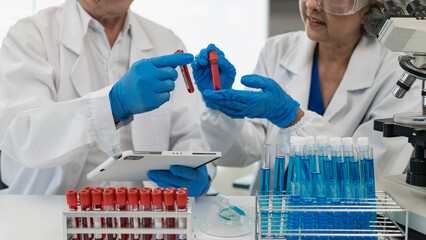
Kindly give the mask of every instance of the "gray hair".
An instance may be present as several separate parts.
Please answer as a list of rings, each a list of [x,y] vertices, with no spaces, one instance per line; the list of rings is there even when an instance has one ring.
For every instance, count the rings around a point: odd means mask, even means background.
[[[366,14],[366,17],[365,22],[362,29],[364,35],[370,37],[375,37],[378,30],[384,18],[384,17],[380,10],[374,3],[382,3],[388,0],[371,0],[372,5],[369,10]],[[409,2],[406,0],[393,0],[394,3],[399,6],[404,8],[406,2]]]

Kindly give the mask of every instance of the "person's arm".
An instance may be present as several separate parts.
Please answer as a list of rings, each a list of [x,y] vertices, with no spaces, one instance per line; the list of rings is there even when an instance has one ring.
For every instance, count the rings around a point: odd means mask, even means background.
[[[48,61],[46,47],[43,42],[42,31],[30,20],[26,19],[18,22],[9,32],[3,43],[0,53],[0,61],[2,65],[0,72],[0,149],[15,160],[29,167],[50,167],[64,164],[71,161],[74,155],[82,151],[88,151],[93,144],[97,144],[101,149],[109,154],[119,153],[119,145],[115,127],[110,108],[108,94],[110,87],[86,95],[80,98],[61,102],[57,101],[57,83],[68,79],[57,79],[60,75]]]

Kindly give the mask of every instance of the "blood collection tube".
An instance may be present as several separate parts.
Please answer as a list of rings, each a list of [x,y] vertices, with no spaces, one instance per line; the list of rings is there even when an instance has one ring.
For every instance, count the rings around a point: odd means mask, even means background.
[[[150,188],[143,188],[140,193],[140,211],[151,211],[151,195],[152,189]],[[152,228],[152,218],[149,218],[145,217],[141,219],[141,228]],[[142,240],[151,240],[152,236],[152,234],[142,234]]]
[[[69,211],[78,211],[78,204],[77,195],[77,191],[73,190],[70,190],[66,192],[67,205],[69,206]],[[79,219],[80,218],[76,217],[72,219],[71,219],[70,223],[72,228],[78,228],[79,226]],[[72,240],[80,240],[80,236],[79,235],[74,233],[73,235],[72,233]]]
[[[116,193],[116,210],[119,211],[128,211],[127,202],[127,187],[126,189],[122,188],[119,188]],[[121,218],[117,219],[119,229],[120,228],[127,228],[128,226],[128,218],[124,217],[119,217]],[[126,240],[128,235],[126,234],[120,234],[119,239],[122,240]]]
[[[99,192],[104,192],[104,188],[102,187],[97,187],[92,190],[94,190],[101,191]]]
[[[181,72],[185,82],[187,89],[189,93],[193,93],[194,91],[194,87],[188,69],[186,65],[182,65],[181,67],[180,65]],[[176,53],[182,52],[184,51],[180,49],[175,52]]]
[[[86,187],[85,187],[81,190],[92,192],[94,190],[93,187],[88,186]]]
[[[92,207],[93,211],[103,211],[102,198],[102,191],[99,189],[95,189],[91,192],[92,200]],[[94,228],[99,229],[101,229],[103,226],[103,222],[101,217],[94,217],[93,220],[93,224]],[[102,234],[97,233],[94,237],[95,240],[103,240],[103,238]]]
[[[175,192],[172,190],[166,190],[168,191],[164,191],[163,195],[164,199],[164,210],[168,212],[175,212]],[[175,218],[165,218],[165,228],[174,229],[175,227]],[[176,240],[176,234],[167,234],[166,237],[167,240]]]
[[[139,189],[137,188],[131,188],[128,193],[128,197],[129,211],[139,211]],[[129,219],[129,227],[132,228],[136,229],[140,227],[140,218],[136,217],[134,217]],[[130,237],[131,240],[138,240],[140,239],[140,235],[138,234],[131,234]]]
[[[107,191],[111,191],[115,194],[117,189],[113,187],[110,187],[106,189],[105,192]],[[115,199],[114,200],[115,202]]]
[[[83,190],[79,192],[79,196],[81,211],[90,211],[91,209],[91,196],[90,191]],[[89,217],[82,217],[81,222],[82,220],[82,228],[86,228],[91,227],[91,222]],[[83,239],[85,240],[89,240],[91,234],[83,234]]]
[[[163,193],[160,191],[153,191],[151,195],[152,197],[152,210],[155,212],[162,212],[163,210]],[[163,221],[162,217],[155,217],[154,220],[154,228],[157,229],[162,229],[163,227]],[[164,239],[163,234],[156,234],[156,238],[154,239],[160,240]]]
[[[209,60],[211,67],[213,82],[215,91],[221,90],[220,79],[218,65],[218,59],[217,52],[214,50],[213,50],[209,52]]]
[[[183,190],[179,190],[179,188],[176,193],[176,199],[177,211],[180,212],[186,212],[187,210],[187,200],[188,202],[187,192]],[[186,229],[187,227],[187,219],[183,217],[182,218],[178,218],[178,228],[181,229]],[[187,240],[187,235],[185,234],[180,234],[179,236],[179,240]]]
[[[115,193],[112,191],[105,191],[104,193],[103,191],[104,209],[106,211],[115,211]],[[107,217],[105,220],[105,224],[106,228],[114,228],[114,218],[112,217]],[[115,239],[114,234],[108,233],[107,236],[107,240],[113,240]]]

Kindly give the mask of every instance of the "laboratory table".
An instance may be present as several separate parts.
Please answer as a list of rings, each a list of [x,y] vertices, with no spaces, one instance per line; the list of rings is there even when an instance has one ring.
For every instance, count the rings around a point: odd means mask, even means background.
[[[52,195],[48,196],[34,195],[0,195],[0,240],[24,239],[39,240],[60,240],[63,238],[62,231],[62,211],[67,210],[66,199],[64,195]],[[195,208],[195,215],[194,232],[197,239],[207,240],[224,239],[217,237],[210,236],[200,231],[202,224],[219,217],[217,215],[219,207],[215,197],[200,197],[196,199]],[[254,207],[255,203],[255,197],[250,197],[229,197],[229,201],[240,206]],[[254,239],[254,228],[252,233],[245,236],[231,238],[236,240]]]

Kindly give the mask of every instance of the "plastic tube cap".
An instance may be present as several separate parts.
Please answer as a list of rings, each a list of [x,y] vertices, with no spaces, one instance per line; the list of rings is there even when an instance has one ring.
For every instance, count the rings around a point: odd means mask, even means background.
[[[114,206],[115,196],[115,195],[114,191],[107,191],[103,192],[103,198],[105,206]]]
[[[329,139],[329,142],[331,146],[341,146],[341,138],[339,137],[333,137]]]
[[[315,138],[312,136],[309,136],[305,137],[305,144],[308,145],[314,145],[315,143]]]
[[[129,192],[134,191],[138,192],[139,194],[139,188],[135,187],[132,188],[131,189],[130,187]]]
[[[150,206],[151,204],[151,193],[152,189],[146,190],[142,189],[142,191],[140,193],[140,204],[143,206]]]
[[[98,187],[94,188],[94,190],[98,190],[99,191],[104,192],[104,188],[102,187]]]
[[[317,136],[315,139],[317,145],[326,145],[327,143],[327,137],[324,135],[319,135],[321,136]]]
[[[171,191],[176,192],[176,189],[172,187],[168,187],[170,188],[166,188],[165,191]]]
[[[129,190],[128,195],[128,201],[129,205],[138,205],[139,203],[139,192],[135,190]]]
[[[142,191],[147,191],[152,192],[152,188],[146,187],[145,187],[140,190]]]
[[[84,206],[91,205],[91,196],[90,191],[83,190],[79,192],[79,195],[80,205]]]
[[[98,189],[94,189],[91,193],[92,200],[92,204],[95,205],[102,205],[102,191]]]
[[[164,191],[163,195],[164,197],[164,204],[167,206],[173,206],[175,201],[175,195],[174,191]]]
[[[126,187],[121,187],[117,189],[117,191],[121,191],[119,190],[127,192],[128,190],[128,188]]]
[[[353,138],[351,137],[345,137],[343,138],[342,139],[342,145],[347,146],[353,146]]]
[[[187,188],[178,188],[177,191],[182,191],[187,192]]]
[[[158,187],[153,190],[154,191],[159,191],[163,193],[164,192],[164,188],[160,187]]]
[[[118,190],[116,193],[116,204],[119,205],[127,205],[127,192],[123,190]]]
[[[163,193],[160,191],[154,191],[151,193],[152,199],[152,205],[155,206],[162,206],[163,204]]]
[[[112,187],[107,188],[105,191],[112,191],[114,194],[116,192],[116,188]]]
[[[77,205],[77,191],[73,190],[70,190],[66,192],[67,203],[70,207],[71,206]]]
[[[178,207],[186,207],[187,205],[188,198],[187,196],[187,192],[181,191],[177,191],[176,194],[176,203]]]
[[[209,57],[209,62],[214,61],[216,61],[217,63],[218,59],[217,52],[213,50],[208,53]]]
[[[369,139],[366,137],[359,137],[357,140],[358,146],[368,146],[369,144]]]
[[[93,191],[93,187],[87,186],[88,187],[85,187],[81,190],[89,191],[89,192]]]

